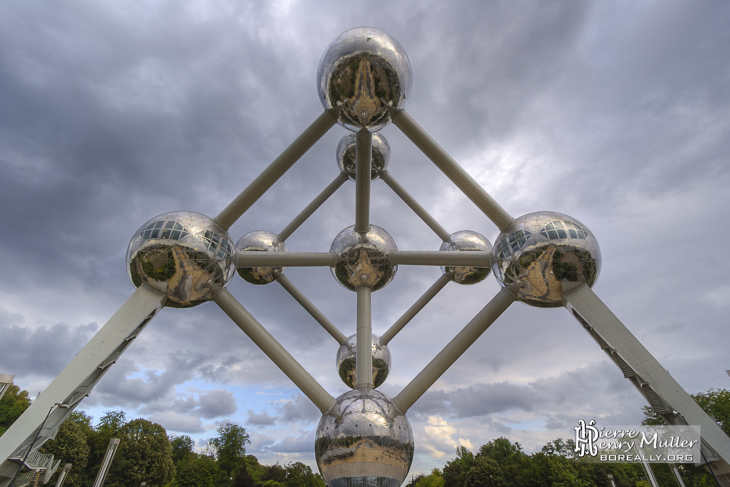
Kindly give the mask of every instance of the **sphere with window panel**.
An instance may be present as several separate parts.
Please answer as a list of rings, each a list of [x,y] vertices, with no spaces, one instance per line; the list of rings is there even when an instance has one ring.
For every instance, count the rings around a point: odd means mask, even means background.
[[[126,259],[128,273],[135,286],[145,285],[161,293],[166,296],[165,306],[179,308],[192,307],[211,300],[219,292],[224,289],[235,273],[236,257],[235,245],[227,231],[223,230],[213,219],[199,213],[187,211],[177,211],[160,215],[148,221],[133,236],[128,247]]]
[[[509,228],[499,234],[492,250],[492,269],[501,286],[512,288],[516,283],[515,298],[528,305],[539,307],[559,307],[564,305],[563,292],[583,284],[593,286],[599,275],[601,264],[601,255],[598,243],[592,232],[584,225],[570,216],[555,212],[543,211],[525,215],[516,219]]]

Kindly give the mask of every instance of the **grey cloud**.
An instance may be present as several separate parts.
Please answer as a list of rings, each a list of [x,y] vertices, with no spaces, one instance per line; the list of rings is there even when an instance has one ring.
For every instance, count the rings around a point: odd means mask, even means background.
[[[276,418],[271,416],[266,412],[257,413],[250,409],[248,411],[248,418],[246,424],[257,426],[271,426],[276,424]]]

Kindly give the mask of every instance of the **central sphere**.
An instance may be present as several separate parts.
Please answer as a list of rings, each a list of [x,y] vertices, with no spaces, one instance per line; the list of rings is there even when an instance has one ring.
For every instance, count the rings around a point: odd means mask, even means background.
[[[334,277],[345,287],[353,291],[362,286],[370,287],[374,291],[382,288],[392,280],[397,270],[397,266],[389,262],[389,254],[397,249],[396,245],[392,238],[385,230],[372,224],[368,233],[363,234],[356,232],[353,225],[340,232],[335,238],[329,251],[338,256],[338,263],[331,270]]]
[[[339,376],[347,386],[353,389],[356,387],[356,369],[357,335],[352,335],[339,347],[336,358],[336,364]],[[372,383],[374,388],[379,387],[385,380],[389,374],[391,363],[391,357],[390,352],[386,344],[377,335],[371,334],[371,341],[372,367]]]
[[[409,422],[404,414],[396,407],[391,399],[379,392],[372,390],[365,392],[358,390],[352,390],[340,396],[330,410],[322,416],[317,429],[315,444],[315,456],[318,467],[329,487],[399,487],[406,477],[412,463],[414,452],[413,433]]]
[[[439,249],[441,251],[481,251],[490,252],[492,248],[491,243],[484,236],[477,232],[471,231],[460,231],[452,234],[442,243]],[[478,283],[485,279],[490,273],[490,268],[488,265],[484,267],[468,266],[445,266],[440,268],[444,274],[451,273],[451,278],[454,282],[465,285]]]
[[[598,277],[601,265],[601,257],[599,245],[593,234],[579,221],[569,216],[555,212],[544,211],[528,214],[516,219],[509,228],[499,234],[492,251],[492,265],[495,276],[503,287],[519,284],[515,298],[528,305],[539,307],[563,307],[563,293],[566,288],[571,288],[582,284],[593,285]]]
[[[287,248],[285,244],[279,236],[272,232],[259,230],[251,232],[243,236],[236,244],[237,251],[287,252]],[[275,281],[277,273],[283,273],[284,267],[238,267],[237,271],[240,277],[251,284],[260,285],[268,284]]]
[[[340,140],[337,149],[336,156],[339,169],[351,180],[355,181],[356,177],[357,155],[356,157],[357,134],[353,133],[349,133]],[[379,133],[372,134],[371,180],[376,180],[387,168],[389,164],[391,150],[386,138]]]
[[[235,273],[236,257],[234,244],[228,233],[219,226],[210,218],[199,213],[183,211],[162,214],[148,221],[135,234],[129,243],[126,260],[128,272],[133,283],[138,287],[143,284],[165,294],[167,298],[165,305],[169,307],[184,308],[195,306],[212,299],[217,291],[225,287]]]
[[[339,108],[339,123],[351,130],[356,131],[363,129],[373,132],[382,129],[390,120],[389,108],[403,108],[410,95],[412,74],[410,62],[403,48],[393,37],[382,31],[368,27],[360,27],[346,31],[332,41],[324,53],[320,61],[317,75],[319,97],[325,109]]]

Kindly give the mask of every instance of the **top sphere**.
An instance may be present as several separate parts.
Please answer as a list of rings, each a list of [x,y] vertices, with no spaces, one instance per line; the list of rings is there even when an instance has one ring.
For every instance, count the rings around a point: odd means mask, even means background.
[[[507,230],[499,234],[492,250],[492,266],[495,276],[504,288],[516,283],[520,285],[515,298],[528,305],[539,307],[563,307],[563,290],[585,283],[590,287],[596,282],[601,266],[601,257],[599,245],[592,233],[579,221],[569,216],[555,212],[542,211],[528,214],[516,219]]]
[[[403,48],[393,37],[382,31],[368,27],[360,27],[346,31],[338,36],[328,47],[321,58],[318,69],[317,80],[319,96],[325,109],[339,107],[339,123],[354,132],[364,128],[372,132],[380,130],[390,121],[389,107],[396,108],[404,108],[407,100],[410,96],[412,74],[410,62]]]
[[[195,306],[212,299],[219,288],[224,288],[234,275],[236,263],[236,256],[234,243],[227,232],[218,226],[211,218],[199,213],[183,211],[162,214],[148,221],[135,234],[130,241],[127,252],[127,266],[128,272],[135,286],[146,285],[165,294],[167,298],[165,305],[169,307],[184,308]]]
[[[356,181],[357,153],[357,133],[349,133],[340,140],[337,147],[336,155],[338,166],[341,172],[348,176],[349,180]],[[372,134],[371,169],[371,180],[376,180],[387,170],[390,158],[391,150],[386,138],[379,133]]]

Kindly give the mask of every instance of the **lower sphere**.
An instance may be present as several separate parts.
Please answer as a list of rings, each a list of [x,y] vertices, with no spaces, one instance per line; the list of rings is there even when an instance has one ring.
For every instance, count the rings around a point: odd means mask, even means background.
[[[377,391],[352,390],[338,397],[332,408],[322,416],[317,429],[315,444],[315,457],[320,471],[329,487],[399,487],[405,479],[412,463],[414,452],[413,433],[409,422],[405,416],[388,397]]]
[[[597,281],[601,265],[601,257],[599,245],[593,234],[579,221],[567,215],[555,212],[544,211],[528,214],[516,219],[509,228],[499,234],[492,251],[492,266],[495,276],[503,287],[518,285],[515,295],[516,299],[528,305],[539,307],[563,307],[563,292],[583,284],[591,286]]]
[[[337,147],[336,156],[339,169],[351,180],[356,181],[356,176],[357,156],[356,152],[357,140],[357,133],[350,133],[342,137]],[[386,138],[379,133],[373,133],[372,138],[371,163],[371,180],[376,180],[387,170],[389,163],[391,150]]]
[[[337,353],[336,364],[339,376],[347,386],[353,389],[356,387],[356,367],[357,335],[352,335],[340,346]],[[379,387],[385,380],[389,373],[391,365],[391,356],[388,348],[377,335],[371,334],[371,341],[372,365],[372,383],[374,388]]]
[[[199,213],[184,211],[177,211],[163,214],[151,219],[140,228],[131,239],[127,252],[127,267],[129,275],[135,286],[146,285],[166,295],[165,306],[180,308],[192,307],[212,299],[218,291],[225,287],[234,274],[236,257],[234,244],[227,232],[218,226],[211,218]]]
[[[237,251],[287,252],[287,249],[285,244],[278,235],[272,232],[264,231],[253,231],[243,236],[236,244]],[[239,276],[249,283],[257,285],[264,285],[276,281],[276,273],[283,273],[284,267],[239,267],[237,270]]]
[[[339,257],[338,262],[332,269],[333,276],[347,289],[355,290],[359,287],[369,287],[374,291],[382,288],[392,280],[397,270],[397,266],[389,262],[389,254],[397,248],[391,236],[381,227],[372,225],[369,231],[363,234],[355,231],[354,226],[350,226],[336,236],[331,246],[330,251]]]

